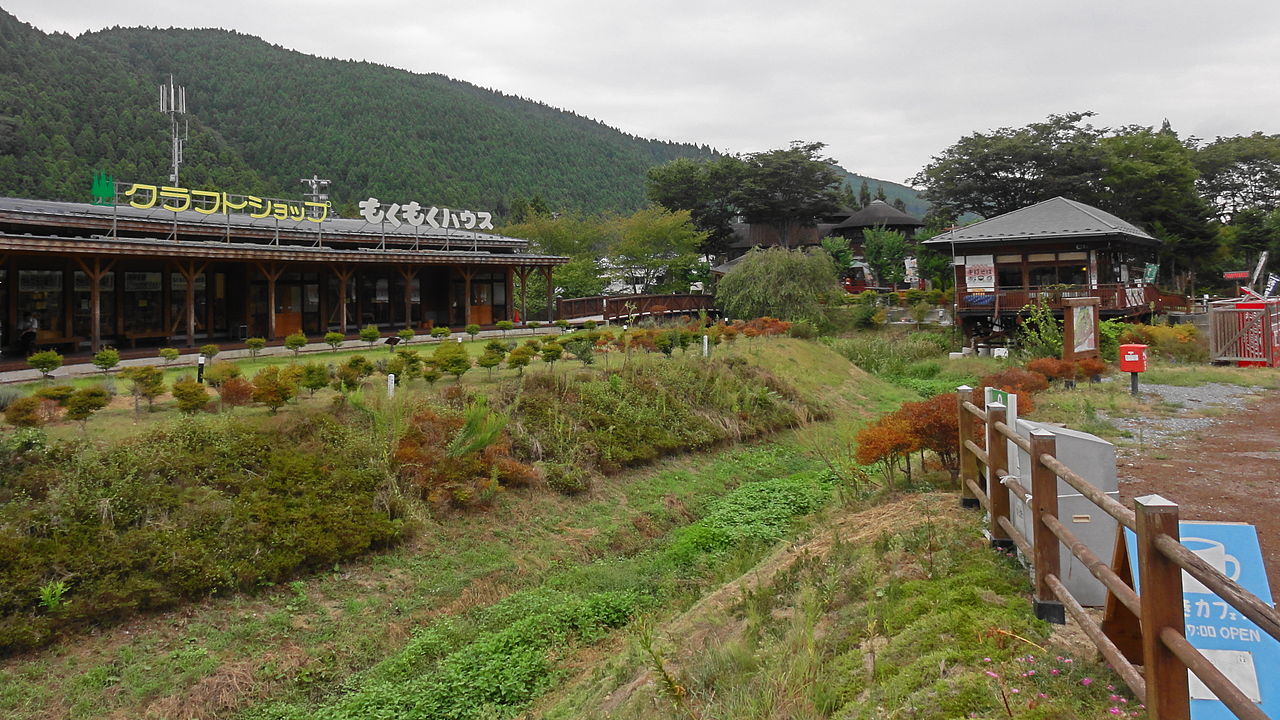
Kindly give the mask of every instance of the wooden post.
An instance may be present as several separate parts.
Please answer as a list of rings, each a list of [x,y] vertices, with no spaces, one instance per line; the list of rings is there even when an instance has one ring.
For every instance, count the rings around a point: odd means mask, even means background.
[[[412,281],[418,272],[417,268],[401,266],[397,266],[397,270],[401,275],[404,281],[404,288],[403,295],[405,328],[413,328],[412,317]]]
[[[458,269],[464,281],[464,285],[463,322],[464,326],[471,324],[472,312],[471,313],[472,297],[472,279],[475,271],[465,266]]]
[[[1160,635],[1165,628],[1170,628],[1180,634],[1185,633],[1181,567],[1158,549],[1156,539],[1164,533],[1177,542],[1180,538],[1178,505],[1158,495],[1149,495],[1134,499],[1138,545],[1137,560],[1139,570],[1144,677],[1146,681],[1146,703],[1150,717],[1156,720],[1190,720],[1188,669],[1161,640]]]
[[[957,400],[959,435],[959,476],[961,507],[975,508],[980,504],[968,484],[968,480],[977,483],[977,460],[971,451],[967,449],[966,442],[974,438],[973,426],[975,418],[964,408],[964,404],[971,401],[973,394],[972,388],[966,385],[957,387]]]
[[[1006,531],[999,523],[1000,518],[1010,518],[1010,500],[1008,488],[1001,482],[1002,474],[1008,471],[1008,441],[996,428],[996,422],[1005,423],[1007,416],[1007,407],[1001,403],[990,403],[987,407],[986,446],[989,462],[987,469],[987,485],[986,490],[989,500],[989,529],[992,547],[1013,548],[1013,543]]]
[[[257,267],[267,281],[268,327],[266,340],[276,340],[276,282],[283,273],[285,265],[274,263],[257,263]]]
[[[1054,433],[1038,428],[1030,433],[1031,479],[1035,588],[1034,612],[1037,618],[1056,624],[1065,624],[1065,608],[1052,591],[1047,579],[1051,575],[1061,578],[1060,541],[1044,522],[1046,516],[1058,517],[1058,479],[1055,473],[1044,466],[1040,459],[1044,455],[1056,456],[1056,438]]]
[[[203,272],[206,264],[202,263],[197,267],[194,261],[185,262],[177,261],[175,265],[179,273],[183,276],[185,283],[185,297],[184,316],[186,323],[186,329],[187,347],[195,347],[195,277]]]
[[[520,315],[521,321],[527,323],[529,320],[527,308],[527,298],[528,280],[531,270],[529,266],[521,266],[517,268],[517,274],[520,281]]]
[[[97,353],[101,348],[101,286],[101,280],[114,264],[114,259],[103,265],[101,259],[94,258],[91,265],[79,258],[75,258],[77,263],[86,275],[90,285],[90,319],[91,327],[90,331],[91,351]]]
[[[339,331],[344,335],[348,334],[347,299],[347,291],[350,279],[352,275],[352,270],[345,266],[333,265],[331,268],[338,282],[339,324]]]
[[[510,321],[514,320],[514,295],[513,297],[514,286],[512,269],[508,266],[505,270],[505,287],[504,320]]]
[[[554,298],[554,287],[552,273],[552,268],[548,266],[542,268],[546,283],[546,294],[547,306],[546,310],[548,323],[552,323],[555,319],[554,314],[555,307]]]

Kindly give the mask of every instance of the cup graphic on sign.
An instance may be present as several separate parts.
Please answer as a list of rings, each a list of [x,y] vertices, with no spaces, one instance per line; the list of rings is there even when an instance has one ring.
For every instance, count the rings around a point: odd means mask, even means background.
[[[1181,539],[1182,544],[1221,573],[1233,580],[1238,580],[1241,570],[1240,562],[1236,557],[1227,553],[1223,544],[1217,541],[1203,538],[1191,537],[1185,537]],[[1182,573],[1183,593],[1204,594],[1214,594],[1211,590],[1184,570]],[[1227,572],[1230,565],[1231,571]]]

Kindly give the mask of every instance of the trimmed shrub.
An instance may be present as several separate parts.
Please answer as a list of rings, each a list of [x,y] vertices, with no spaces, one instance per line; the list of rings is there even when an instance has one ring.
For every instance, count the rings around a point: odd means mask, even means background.
[[[37,389],[33,394],[37,397],[53,401],[60,407],[65,407],[67,401],[76,390],[74,386],[68,385],[54,385]]]
[[[14,401],[5,409],[4,414],[6,422],[17,427],[39,427],[45,424],[45,414],[42,410],[42,399],[34,396],[27,396]]]
[[[163,348],[159,350],[158,354],[164,362],[166,366],[178,359],[180,355],[180,351],[175,348]]]
[[[451,329],[446,326],[436,326],[431,329],[430,333],[432,338],[441,339],[449,337],[452,333]]]
[[[79,422],[84,429],[89,418],[96,412],[106,407],[110,402],[111,396],[106,389],[99,386],[82,388],[76,391],[66,402],[66,419]]]
[[[53,349],[39,352],[33,354],[26,359],[29,366],[41,372],[43,378],[47,380],[55,370],[61,367],[63,363],[63,357]]]
[[[287,349],[291,350],[294,354],[296,358],[301,350],[307,344],[308,340],[305,334],[299,332],[288,335],[285,339],[284,345]]]
[[[324,342],[330,346],[332,350],[336,351],[345,340],[345,336],[342,333],[336,332],[327,332],[323,338]]]
[[[261,350],[265,348],[267,344],[266,338],[256,337],[245,339],[246,348],[249,350],[251,358],[256,358]]]
[[[242,377],[234,377],[225,381],[219,389],[219,400],[222,407],[233,408],[248,405],[251,401],[254,387],[252,383]]]
[[[212,360],[220,351],[219,345],[214,344],[206,344],[199,347],[199,354],[205,356],[208,360]]]
[[[189,377],[185,377],[175,382],[172,387],[172,393],[177,403],[178,409],[185,414],[194,414],[199,412],[207,406],[210,400],[209,394],[205,386]]]
[[[398,337],[403,344],[410,344],[416,336],[416,332],[411,328],[404,328],[396,332],[396,337]]]
[[[233,362],[224,360],[212,363],[206,370],[204,376],[206,382],[212,387],[217,389],[228,380],[243,375],[240,367]]]
[[[252,397],[253,401],[266,405],[272,414],[276,414],[279,408],[297,395],[298,385],[296,380],[288,369],[283,370],[277,366],[269,366],[261,370],[254,376]]]
[[[465,326],[464,331],[474,339],[481,331],[481,326],[473,323]]]
[[[119,364],[120,360],[120,354],[118,350],[110,347],[104,347],[92,356],[92,363],[103,372],[106,373]]]

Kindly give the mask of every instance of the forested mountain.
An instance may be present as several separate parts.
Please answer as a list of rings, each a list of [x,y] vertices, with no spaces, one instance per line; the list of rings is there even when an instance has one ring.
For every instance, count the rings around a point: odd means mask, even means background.
[[[387,200],[492,208],[502,214],[514,198],[540,195],[551,210],[628,211],[643,206],[646,169],[678,157],[706,157],[715,153],[710,147],[637,138],[577,114],[434,74],[422,75],[375,64],[318,58],[273,45],[255,37],[222,30],[115,28],[76,37],[44,33],[0,10],[0,194],[71,200],[86,199],[91,172],[102,169],[121,179],[158,182],[168,176],[167,120],[158,110],[158,87],[172,73],[186,87],[192,127],[181,184],[293,197],[302,191],[299,178],[315,175],[333,180],[332,197],[340,209],[371,195]]]

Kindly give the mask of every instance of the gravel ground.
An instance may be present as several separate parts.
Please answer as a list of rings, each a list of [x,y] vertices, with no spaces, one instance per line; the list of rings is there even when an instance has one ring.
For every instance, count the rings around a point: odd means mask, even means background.
[[[1185,438],[1198,431],[1206,429],[1220,421],[1221,417],[1194,417],[1200,413],[1209,409],[1243,410],[1250,400],[1257,400],[1260,389],[1220,383],[1210,383],[1198,387],[1146,384],[1140,386],[1140,391],[1144,396],[1157,395],[1163,403],[1184,409],[1187,416],[1179,414],[1164,417],[1112,418],[1114,423],[1131,431],[1139,445],[1160,445]]]

